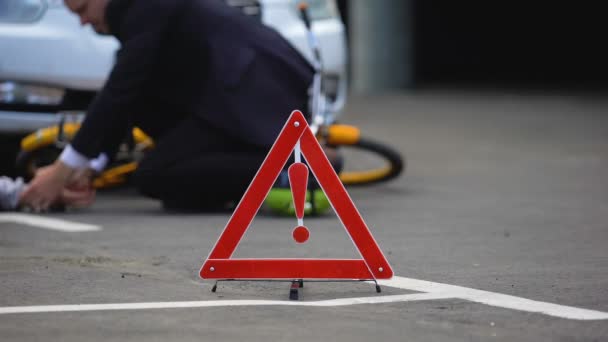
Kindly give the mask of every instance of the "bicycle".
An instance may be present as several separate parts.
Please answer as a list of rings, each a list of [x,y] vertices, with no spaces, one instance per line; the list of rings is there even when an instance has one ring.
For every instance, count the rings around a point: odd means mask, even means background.
[[[302,19],[306,27],[309,44],[312,50],[314,72],[311,101],[311,128],[322,145],[335,148],[345,147],[374,154],[384,160],[382,165],[363,170],[342,170],[339,174],[340,180],[346,185],[365,185],[388,181],[397,177],[404,171],[406,164],[405,160],[398,151],[383,143],[368,137],[362,136],[360,129],[352,125],[339,124],[336,119],[336,100],[330,100],[323,92],[323,66],[321,53],[309,19],[307,3],[301,1],[299,8]],[[71,113],[62,113],[60,121],[57,125],[40,129],[23,138],[21,142],[21,149],[17,157],[16,166],[19,173],[27,179],[31,179],[37,168],[52,163],[77,132],[81,124],[76,120],[70,121]],[[123,145],[107,169],[96,176],[92,185],[99,190],[128,183],[128,177],[137,169],[137,164],[144,154],[154,147],[154,141],[139,128],[134,128],[132,133]]]

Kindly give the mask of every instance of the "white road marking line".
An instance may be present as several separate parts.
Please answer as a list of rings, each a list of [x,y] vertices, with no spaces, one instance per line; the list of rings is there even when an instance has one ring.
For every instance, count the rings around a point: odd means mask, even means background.
[[[446,295],[453,298],[457,298],[492,306],[535,313],[540,313],[551,316],[562,318],[578,320],[603,320],[608,319],[608,312],[604,312],[579,308],[532,300],[514,296],[458,286],[395,276],[392,280],[380,281],[378,282],[383,285],[398,288],[428,293],[441,294]]]
[[[362,304],[373,304],[432,300],[456,298],[498,307],[528,312],[545,314],[554,317],[577,320],[603,320],[608,319],[608,313],[531,300],[519,297],[468,288],[464,287],[395,276],[390,280],[380,281],[381,285],[397,288],[423,292],[412,294],[336,299],[317,301],[288,301],[266,300],[224,300],[172,302],[130,303],[100,304],[60,305],[0,307],[0,314],[90,311],[125,310],[162,309],[237,306],[294,306],[325,307],[342,306]]]
[[[212,307],[239,306],[297,306],[326,307],[343,306],[361,304],[371,304],[397,302],[416,301],[439,299],[449,298],[442,294],[417,293],[412,294],[369,297],[347,298],[317,301],[291,301],[269,300],[218,300],[202,301],[168,302],[132,303],[98,304],[64,305],[30,306],[12,307],[0,307],[0,314],[33,313],[56,312],[93,311],[120,310],[161,309],[189,308]]]
[[[45,229],[67,232],[83,232],[98,231],[102,229],[101,227],[96,225],[73,222],[56,218],[45,217],[37,215],[18,213],[0,213],[0,223],[5,222],[12,222]]]

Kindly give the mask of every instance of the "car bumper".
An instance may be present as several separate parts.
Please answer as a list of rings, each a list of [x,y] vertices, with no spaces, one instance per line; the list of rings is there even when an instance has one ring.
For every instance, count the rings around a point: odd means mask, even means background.
[[[25,134],[30,133],[40,128],[47,127],[56,124],[60,121],[60,115],[56,113],[25,112],[18,111],[0,111],[0,133],[5,134]]]

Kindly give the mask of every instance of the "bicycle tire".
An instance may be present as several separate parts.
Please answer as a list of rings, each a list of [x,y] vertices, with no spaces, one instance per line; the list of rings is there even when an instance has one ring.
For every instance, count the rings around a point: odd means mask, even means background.
[[[344,185],[366,185],[384,182],[391,180],[399,176],[405,169],[406,165],[406,161],[399,152],[383,143],[366,137],[359,137],[355,143],[342,145],[375,153],[386,161],[386,165],[378,168],[358,171],[344,171],[339,174],[340,179]]]

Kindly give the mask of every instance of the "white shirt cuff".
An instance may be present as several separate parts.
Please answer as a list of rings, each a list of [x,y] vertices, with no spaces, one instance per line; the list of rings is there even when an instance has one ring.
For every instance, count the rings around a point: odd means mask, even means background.
[[[100,153],[100,154],[97,158],[90,160],[89,165],[89,167],[99,173],[103,171],[108,163],[109,159],[106,153]]]
[[[101,153],[97,158],[93,159],[89,159],[80,153],[73,149],[71,145],[67,145],[59,157],[61,161],[67,165],[72,168],[78,169],[91,168],[97,172],[101,172],[106,166],[109,160],[109,159],[106,153]]]
[[[88,168],[90,160],[86,157],[80,153],[73,149],[71,145],[67,145],[65,149],[62,152],[59,158],[63,163],[70,167],[74,169],[81,169]]]

